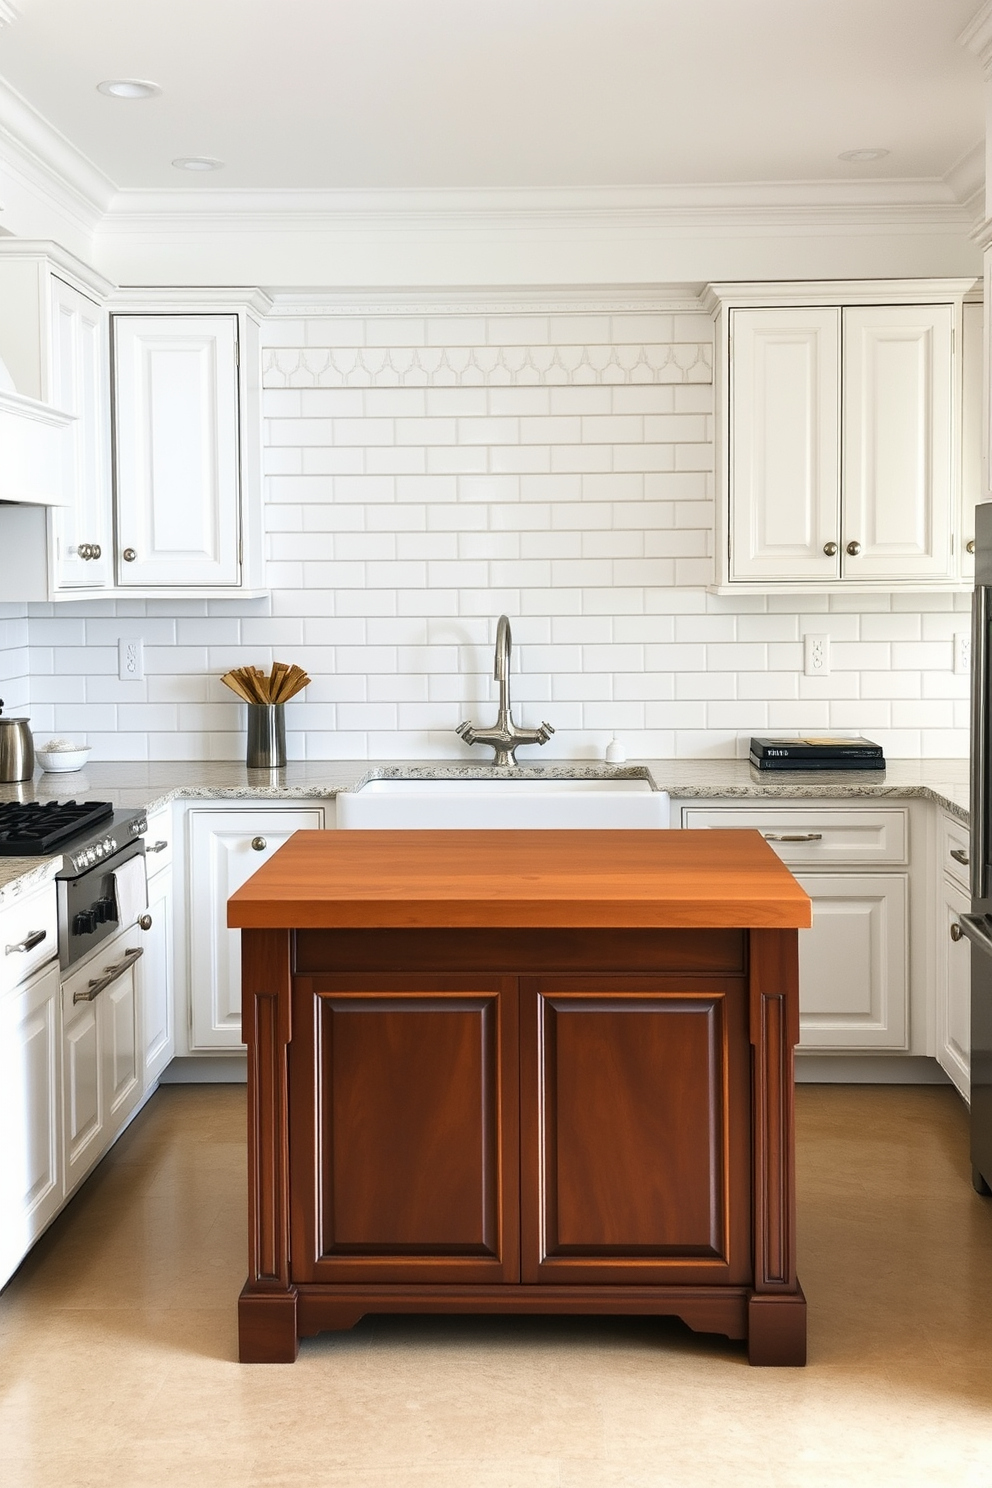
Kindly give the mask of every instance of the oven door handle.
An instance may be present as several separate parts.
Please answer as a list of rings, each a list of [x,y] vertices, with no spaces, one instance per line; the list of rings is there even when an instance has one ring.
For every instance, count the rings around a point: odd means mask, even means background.
[[[971,914],[963,914],[958,917],[963,932],[971,942],[986,953],[992,955],[992,925],[987,916],[982,916]]]
[[[73,1004],[93,1001],[101,991],[125,974],[144,953],[143,947],[136,947],[126,951],[121,961],[104,969],[104,975],[89,981],[87,990],[74,991]]]

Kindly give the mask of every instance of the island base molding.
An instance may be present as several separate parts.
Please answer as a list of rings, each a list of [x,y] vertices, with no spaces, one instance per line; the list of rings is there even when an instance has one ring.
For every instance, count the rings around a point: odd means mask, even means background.
[[[634,1288],[511,1286],[487,1287],[418,1287],[338,1288],[298,1286],[279,1293],[253,1291],[246,1285],[239,1302],[240,1362],[294,1363],[301,1337],[352,1328],[365,1314],[559,1314],[676,1316],[695,1332],[717,1333],[736,1340],[747,1338],[749,1363],[761,1366],[800,1366],[806,1363],[806,1303],[801,1288],[793,1295],[758,1294],[745,1287],[714,1290],[703,1287]]]

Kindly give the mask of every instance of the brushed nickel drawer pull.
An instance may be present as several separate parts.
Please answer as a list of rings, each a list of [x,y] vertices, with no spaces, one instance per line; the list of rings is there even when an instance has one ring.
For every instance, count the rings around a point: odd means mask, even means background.
[[[5,956],[14,953],[25,953],[33,949],[47,938],[47,930],[41,929],[29,933],[20,943],[5,945]]]
[[[955,861],[964,866],[969,866],[970,860],[967,852],[962,849],[950,849],[950,855]]]
[[[144,953],[142,947],[125,950],[124,956],[120,962],[105,968],[103,976],[89,981],[87,990],[74,992],[73,999],[74,1005],[82,1001],[91,1002],[108,986],[125,974],[130,968]]]
[[[950,937],[953,942],[959,942],[963,937],[964,932],[959,922],[952,922],[950,926]]]
[[[812,842],[822,840],[822,833],[816,832],[811,832],[803,834],[785,834],[763,833],[764,840],[771,842],[796,843]]]
[[[145,849],[146,855],[151,854],[157,854],[165,850],[169,845],[168,841],[164,840],[158,840],[153,844],[147,844]]]

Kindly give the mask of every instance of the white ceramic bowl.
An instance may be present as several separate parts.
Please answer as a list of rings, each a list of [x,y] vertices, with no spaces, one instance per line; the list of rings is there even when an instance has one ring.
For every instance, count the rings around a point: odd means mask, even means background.
[[[42,749],[36,750],[36,757],[44,772],[55,773],[77,771],[84,766],[91,752],[91,747],[87,746],[75,750],[47,751]]]

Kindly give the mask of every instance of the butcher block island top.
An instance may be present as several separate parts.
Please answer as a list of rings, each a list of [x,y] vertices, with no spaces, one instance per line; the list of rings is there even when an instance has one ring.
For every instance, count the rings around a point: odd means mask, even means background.
[[[302,1337],[351,1326],[366,1312],[637,1313],[678,1316],[691,1328],[745,1340],[752,1365],[804,1364],[807,1309],[796,1271],[792,1052],[798,1039],[798,930],[811,922],[810,901],[756,831],[313,831],[296,833],[228,902],[228,922],[242,937],[242,1028],[248,1051],[249,1273],[239,1301],[239,1351],[242,1362],[292,1362]]]
[[[811,924],[810,899],[759,833],[739,830],[683,831],[309,831],[296,833],[228,902],[228,924],[233,928],[595,927],[796,928]]]

